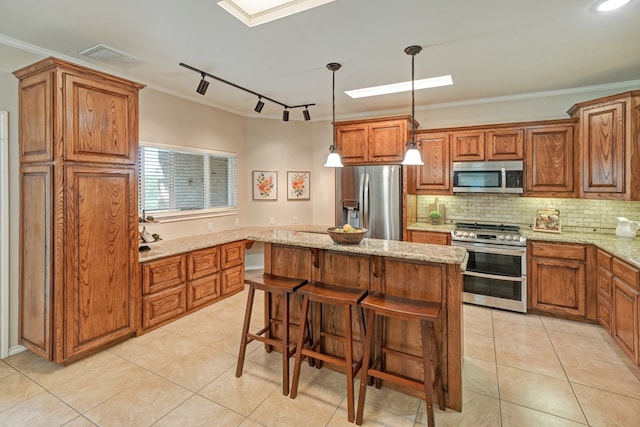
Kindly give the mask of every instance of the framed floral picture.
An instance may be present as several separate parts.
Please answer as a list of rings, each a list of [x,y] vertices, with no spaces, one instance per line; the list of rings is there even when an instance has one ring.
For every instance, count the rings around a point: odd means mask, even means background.
[[[253,200],[277,200],[277,171],[252,171]]]
[[[310,200],[310,172],[304,171],[287,171],[287,200]]]

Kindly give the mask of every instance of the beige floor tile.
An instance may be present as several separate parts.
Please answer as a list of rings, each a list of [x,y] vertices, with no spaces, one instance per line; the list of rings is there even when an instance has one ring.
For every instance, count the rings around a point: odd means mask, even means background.
[[[495,349],[494,338],[467,332],[465,329],[464,336],[464,356],[467,356],[489,361],[491,362],[495,362]]]
[[[494,322],[494,327],[496,343],[501,342],[515,344],[515,343],[546,344],[550,346],[551,342],[545,329],[540,327],[533,326],[496,319]]]
[[[379,427],[412,427],[414,424],[415,415],[411,417],[404,417],[397,414],[386,411],[374,405],[365,404],[363,412],[363,419],[362,426]],[[348,422],[348,412],[346,399],[343,399],[337,410],[333,415],[327,425],[327,427],[352,427],[356,424]],[[357,411],[357,401],[354,409]]]
[[[45,427],[56,426],[61,425],[77,417],[79,413],[75,411],[50,393],[44,392],[25,401],[0,414],[0,426],[5,427],[25,426],[34,427],[40,426]]]
[[[107,426],[138,426],[151,425],[185,401],[193,394],[187,390],[156,375],[146,378],[124,391],[97,406],[84,414],[88,419],[97,424]]]
[[[112,352],[144,368],[154,371],[161,369],[179,358],[188,354],[194,351],[202,345],[194,341],[181,336],[168,332],[162,335],[159,334],[154,340],[136,346],[118,347],[113,349]]]
[[[479,317],[492,318],[492,309],[486,307],[469,304],[463,304],[463,313],[466,317],[466,315],[470,315]]]
[[[83,416],[78,416],[72,420],[62,426],[63,427],[95,427],[96,425]]]
[[[92,365],[75,376],[69,376],[65,382],[59,383],[49,388],[49,390],[69,405],[81,413],[83,413],[137,383],[143,379],[149,377],[152,373],[128,361],[109,354],[109,358],[101,363]]]
[[[397,414],[404,417],[408,417],[415,416],[422,400],[404,393],[399,392],[385,387],[384,386],[378,389],[373,386],[368,386],[366,394],[366,404],[378,407],[386,411]],[[358,386],[359,388],[359,382],[357,382]]]
[[[580,403],[585,413],[590,426],[597,427],[627,427],[639,425],[640,417],[640,400],[631,398],[581,385],[574,384],[574,389]]]
[[[437,427],[495,427],[500,425],[500,411],[498,399],[479,394],[466,390],[463,394],[463,411],[459,412],[449,409],[442,411],[434,404],[434,410]],[[427,419],[424,401],[422,402],[419,409],[416,424],[423,425],[427,425]]]
[[[241,335],[241,331],[232,330],[218,336],[211,341],[205,344],[210,347],[227,353],[236,357],[237,357],[239,350]],[[248,346],[246,352],[247,355],[262,345],[262,343],[258,341],[252,341]]]
[[[473,312],[465,312],[463,316],[463,323],[465,332],[472,333],[489,337],[493,337],[493,324],[490,318],[483,315],[478,316]]]
[[[16,372],[6,376],[0,379],[0,412],[10,408],[43,393],[44,389],[28,378],[21,374]]]
[[[246,418],[240,425],[239,423],[239,427],[264,427],[264,424],[262,424],[256,421],[249,418]]]
[[[223,407],[200,396],[194,395],[175,409],[154,424],[154,427],[208,427],[213,425],[222,427],[225,426],[238,426],[245,418],[245,417],[229,409]]]
[[[161,369],[156,373],[194,392],[198,391],[231,367],[236,365],[236,358],[226,353],[207,347],[201,347]]]
[[[510,367],[498,365],[498,377],[500,397],[502,400],[517,404],[581,423],[586,421],[571,387],[568,381]]]
[[[248,361],[244,366],[244,372],[240,378],[235,378],[235,366],[229,369],[215,380],[200,390],[198,394],[210,400],[235,411],[247,417],[274,391],[281,396],[282,378],[280,373]]]
[[[503,339],[499,340],[496,336],[496,361],[498,365],[503,365],[538,373],[562,379],[566,379],[565,372],[553,347],[548,340],[535,343],[520,343]]]
[[[570,382],[584,385],[638,399],[640,399],[640,382],[631,372],[626,366],[614,363],[609,363],[592,359],[587,356],[582,357],[572,356],[562,356],[562,362]]]
[[[0,360],[0,379],[14,373],[16,373],[16,370],[12,367],[6,363],[4,361]]]
[[[624,363],[606,340],[568,333],[563,331],[547,330],[548,334],[556,351],[560,357],[567,356],[572,356],[583,357],[587,356],[594,359],[612,363],[624,364]]]
[[[577,427],[586,425],[545,413],[508,402],[502,400],[501,405],[501,411],[502,427]]]
[[[601,326],[587,323],[578,322],[562,319],[552,317],[542,316],[541,320],[547,330],[554,330],[561,331],[573,334],[587,336],[593,338],[597,338],[601,339],[602,337],[599,330],[603,330]]]
[[[494,398],[498,398],[498,386],[496,364],[492,362],[465,356],[463,364],[463,390],[466,390],[489,396]]]
[[[274,389],[249,417],[268,426],[325,426],[334,414],[343,397],[318,386],[314,386],[300,391],[294,400],[287,396],[283,396],[280,389]]]
[[[494,322],[494,326],[496,320],[505,321],[503,322],[515,323],[532,327],[543,328],[543,325],[541,321],[541,316],[534,314],[526,314],[494,309],[492,312]]]

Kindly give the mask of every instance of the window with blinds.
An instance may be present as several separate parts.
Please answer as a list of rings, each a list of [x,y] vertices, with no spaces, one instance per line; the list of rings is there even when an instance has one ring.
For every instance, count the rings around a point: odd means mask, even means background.
[[[159,146],[141,143],[139,150],[139,214],[163,217],[193,215],[198,215],[235,210],[237,205],[236,164],[235,154],[201,150],[193,150],[180,147]]]

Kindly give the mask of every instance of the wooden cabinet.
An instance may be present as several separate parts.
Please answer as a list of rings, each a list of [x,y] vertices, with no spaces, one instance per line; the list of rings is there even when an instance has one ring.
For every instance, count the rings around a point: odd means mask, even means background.
[[[584,245],[538,242],[528,241],[529,263],[529,288],[528,308],[543,312],[563,314],[586,317],[587,313],[586,265],[587,249]]]
[[[612,256],[606,252],[598,249],[597,254],[597,298],[598,322],[607,330],[611,333],[612,293],[612,287],[613,277],[611,269]]]
[[[408,191],[413,194],[452,194],[451,177],[450,140],[450,133],[442,132],[436,133],[417,133],[416,138],[424,165],[408,167]]]
[[[394,117],[335,123],[336,141],[336,149],[341,155],[343,164],[359,164],[374,163],[397,164],[402,162],[408,138],[408,133],[411,129],[411,116],[406,116]]]
[[[524,133],[523,129],[518,127],[510,128],[504,128],[498,127],[494,129],[478,130],[455,131],[451,133],[452,147],[452,155],[453,161],[489,161],[522,160],[524,149]]]
[[[435,244],[446,245],[450,245],[451,241],[451,234],[444,232],[420,231],[408,231],[408,241],[412,242],[421,243]]]
[[[580,198],[588,198],[622,200],[640,200],[640,170],[637,166],[637,159],[640,153],[640,91],[634,91],[598,99],[574,105],[568,112],[571,116],[579,119],[580,126],[579,137],[581,173]]]
[[[138,269],[137,170],[138,124],[138,92],[142,85],[52,58],[48,58],[15,72],[19,80],[20,192],[20,295],[19,332],[20,342],[36,354],[55,363],[69,363],[130,336],[137,330],[140,316]]]
[[[614,339],[623,350],[636,364],[640,364],[640,354],[639,343],[640,339],[639,330],[639,321],[640,275],[640,270],[616,258],[612,258],[612,272],[613,276],[612,287],[612,297],[613,313],[611,321],[611,332]]]
[[[540,197],[571,197],[575,196],[574,175],[574,123],[555,124],[532,127],[527,128],[525,143],[526,147],[525,166],[525,188],[524,195]]]
[[[244,240],[192,251],[142,263],[142,326],[139,333],[146,332],[208,305],[224,297],[238,292],[244,289]]]
[[[452,161],[481,161],[485,160],[485,133],[482,131],[461,131],[459,132],[452,132],[451,136],[452,154]]]

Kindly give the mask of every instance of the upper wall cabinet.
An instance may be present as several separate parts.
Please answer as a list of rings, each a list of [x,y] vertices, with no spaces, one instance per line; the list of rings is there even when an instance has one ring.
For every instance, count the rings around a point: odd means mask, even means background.
[[[580,197],[619,200],[640,200],[640,169],[637,163],[640,152],[640,91],[633,91],[598,99],[574,105],[568,112],[573,117],[578,118],[580,123],[579,140],[582,183],[580,187]]]
[[[525,188],[524,195],[540,197],[575,197],[574,172],[574,129],[575,125],[573,121],[567,121],[567,124],[557,123],[526,128],[525,180]]]
[[[524,130],[521,128],[495,128],[497,129],[479,130],[473,130],[457,132],[452,132],[451,136],[452,144],[452,161],[482,161],[523,160],[524,147]]]
[[[421,132],[416,134],[416,139],[424,164],[423,166],[408,166],[408,191],[413,194],[452,194],[451,180],[450,141],[450,134],[446,132]]]
[[[394,117],[342,122],[335,122],[336,142],[336,149],[340,154],[345,165],[374,163],[397,164],[402,162],[409,132],[411,128],[411,116],[406,116]]]

